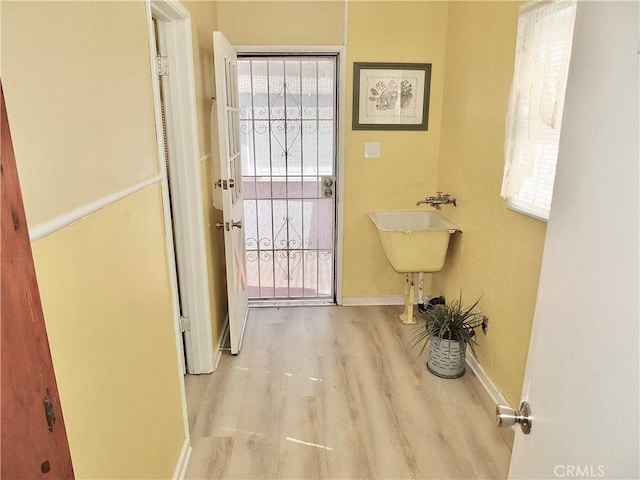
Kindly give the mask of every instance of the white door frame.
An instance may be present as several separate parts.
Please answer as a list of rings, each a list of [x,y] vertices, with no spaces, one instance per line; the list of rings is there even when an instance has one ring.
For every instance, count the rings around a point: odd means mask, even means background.
[[[345,132],[346,50],[345,46],[328,45],[324,46],[308,45],[233,45],[238,53],[256,53],[280,55],[286,54],[319,53],[336,55],[338,59],[337,88],[338,103],[336,177],[337,186],[336,199],[336,240],[335,249],[336,261],[335,270],[336,304],[343,305],[342,286],[343,256],[344,180]]]
[[[180,259],[182,296],[189,313],[190,327],[184,334],[187,373],[211,373],[215,370],[212,340],[210,296],[204,226],[203,198],[200,166],[191,21],[191,14],[179,1],[165,0],[147,0],[151,63],[153,75],[155,114],[164,211],[168,261],[170,266],[174,264],[176,256]],[[164,165],[160,95],[156,67],[152,17],[160,21],[158,28],[159,41],[165,45],[170,64],[170,83],[165,95],[166,114],[170,119],[167,134],[172,150],[172,194],[174,214],[178,219],[175,226],[175,254],[169,205],[168,181]],[[176,329],[176,340],[180,351],[181,339],[176,270],[170,267]]]

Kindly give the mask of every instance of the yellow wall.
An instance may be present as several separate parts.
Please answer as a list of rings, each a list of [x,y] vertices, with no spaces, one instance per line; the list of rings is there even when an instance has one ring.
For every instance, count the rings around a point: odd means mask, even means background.
[[[14,129],[13,135],[29,225],[34,226],[152,176],[158,173],[153,104],[150,88],[149,56],[147,48],[147,33],[143,3],[115,3],[108,8],[101,2],[3,2],[3,81],[7,90],[7,107],[13,123],[30,127]]]
[[[343,297],[365,297],[402,294],[404,277],[392,270],[383,254],[375,232],[367,216],[368,211],[383,208],[414,208],[417,201],[435,190],[440,135],[447,13],[447,4],[443,2],[348,2],[346,77],[345,188]],[[428,132],[367,132],[351,130],[352,79],[353,62],[409,62],[432,63],[431,99]],[[343,2],[267,2],[220,2],[218,6],[218,26],[233,44],[240,45],[340,45],[344,44],[345,6]],[[365,160],[363,154],[365,141],[381,141],[382,159]]]
[[[367,213],[376,209],[413,209],[417,200],[442,189],[459,198],[459,207],[444,207],[444,213],[464,226],[464,233],[453,241],[445,270],[426,280],[426,292],[454,298],[462,292],[469,302],[482,294],[482,308],[491,318],[489,334],[481,339],[479,359],[491,378],[513,404],[518,403],[525,364],[546,224],[506,209],[499,194],[503,163],[502,149],[506,104],[512,76],[518,4],[510,2],[350,1],[347,7],[346,119],[344,181],[344,243],[343,292],[345,299],[403,294],[403,277],[389,267]],[[421,62],[433,64],[428,132],[351,131],[352,80],[353,62]],[[318,13],[319,2],[265,2],[248,4],[244,2],[219,2],[218,26],[234,44],[343,44],[344,2],[337,2]],[[380,141],[383,158],[372,160],[363,159],[364,142]]]
[[[159,184],[154,184],[33,243],[34,255],[45,316],[75,470],[78,478],[168,478],[173,474],[186,436],[181,405],[181,386],[164,229],[163,210]],[[145,7],[143,2],[2,2],[2,56],[4,89],[30,229],[158,175],[160,162],[157,150]]]
[[[207,261],[209,277],[212,324],[212,342],[214,350],[218,348],[225,325],[227,310],[227,295],[225,266],[224,241],[222,230],[215,228],[216,223],[223,222],[222,211],[213,208],[212,181],[213,175],[211,157],[210,159],[201,162],[201,168],[204,210],[205,218],[205,236],[207,248]]]
[[[185,437],[181,408],[176,348],[164,239],[160,187],[158,183],[32,244],[49,337],[75,471],[78,478],[168,478],[173,474]]]
[[[536,295],[546,224],[508,209],[499,194],[503,169],[504,122],[513,69],[518,10],[517,4],[508,2],[452,2],[449,7],[442,135],[438,173],[438,189],[452,194],[458,198],[457,208],[443,207],[448,216],[463,227],[464,233],[454,238],[444,270],[435,277],[435,290],[455,299],[462,293],[468,303],[482,295],[481,308],[491,319],[487,336],[480,335],[479,360],[490,377],[512,405],[518,405],[527,353]]]
[[[445,211],[466,230],[453,242],[446,269],[435,276],[433,292],[455,297],[461,290],[469,301],[482,294],[482,307],[491,319],[489,334],[483,338],[478,357],[490,376],[513,404],[518,402],[534,305],[545,224],[507,210],[498,195],[502,169],[502,132],[513,63],[517,6],[499,2],[354,2],[348,2],[346,96],[343,296],[364,297],[402,294],[403,278],[389,267],[366,213],[375,209],[414,208],[416,201],[440,188],[457,196],[460,204]],[[156,184],[35,243],[34,252],[77,477],[170,477],[184,437],[179,401],[180,396],[160,197]],[[142,2],[2,3],[1,58],[7,102],[30,226],[38,225],[159,173],[144,8]],[[209,139],[209,110],[213,87],[210,31],[221,29],[234,44],[264,44],[341,45],[345,39],[344,2],[193,2],[185,2],[192,15],[202,180],[212,302],[213,342],[217,343],[226,309],[222,235],[212,227],[221,215],[211,207],[211,166]],[[385,62],[433,63],[428,132],[351,131],[352,62]],[[363,151],[365,141],[381,141],[382,159],[364,160]],[[148,398],[160,398],[161,416],[149,409]],[[104,416],[95,427],[93,414],[97,408]]]
[[[225,323],[227,308],[224,245],[223,232],[215,228],[216,222],[222,222],[222,212],[213,208],[213,179],[211,149],[210,118],[212,99],[215,94],[215,82],[213,76],[213,57],[212,32],[217,30],[217,3],[210,1],[190,1],[183,4],[190,10],[192,17],[194,64],[199,135],[201,182],[202,182],[205,235],[210,292],[212,333],[212,344],[214,349],[218,347]]]
[[[368,217],[368,212],[379,209],[412,209],[419,200],[435,191],[437,182],[437,170],[440,139],[447,15],[447,4],[443,2],[349,2],[348,29],[346,102],[346,144],[344,174],[344,236],[343,297],[365,297],[403,294],[404,276],[393,270],[384,256],[375,230]],[[353,62],[407,62],[432,64],[430,106],[428,131],[415,132],[409,131],[351,131],[352,116],[351,112],[353,85]],[[381,159],[364,159],[364,144],[367,140],[381,142]],[[429,292],[430,279],[426,278],[426,288]]]
[[[198,121],[198,130],[200,157],[204,157],[210,154],[211,147],[210,136],[210,111],[212,103],[212,98],[215,94],[215,85],[213,73],[213,57],[212,34],[217,28],[217,6],[215,1],[199,1],[186,1],[182,4],[190,11],[193,40],[194,71]]]
[[[218,17],[219,27],[232,45],[341,45],[344,41],[344,3],[340,1],[246,1],[218,1]]]

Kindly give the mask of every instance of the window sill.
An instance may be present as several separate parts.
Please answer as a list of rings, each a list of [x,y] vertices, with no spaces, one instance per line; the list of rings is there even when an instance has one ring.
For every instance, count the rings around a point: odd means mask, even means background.
[[[546,223],[548,222],[549,212],[543,211],[539,209],[532,208],[527,205],[522,204],[510,199],[507,199],[506,204],[507,208],[514,211],[528,216]]]

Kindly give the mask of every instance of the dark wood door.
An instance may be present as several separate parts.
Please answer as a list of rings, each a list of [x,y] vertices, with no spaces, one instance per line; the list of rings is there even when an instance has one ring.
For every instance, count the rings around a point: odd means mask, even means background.
[[[17,171],[2,87],[0,82],[1,113],[0,196],[1,223],[0,232],[0,269],[1,377],[1,417],[0,476],[4,479],[35,478],[59,478],[70,479],[74,476],[65,427],[48,342]]]

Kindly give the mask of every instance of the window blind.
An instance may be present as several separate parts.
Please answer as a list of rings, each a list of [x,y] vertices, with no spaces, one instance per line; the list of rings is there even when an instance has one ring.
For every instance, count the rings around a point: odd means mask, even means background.
[[[561,129],[562,114],[572,39],[576,5],[574,1],[557,2],[530,2],[522,6],[519,15],[514,77],[511,89],[506,126],[505,147],[505,168],[501,193],[509,207],[544,220],[548,219],[551,203]]]

